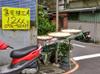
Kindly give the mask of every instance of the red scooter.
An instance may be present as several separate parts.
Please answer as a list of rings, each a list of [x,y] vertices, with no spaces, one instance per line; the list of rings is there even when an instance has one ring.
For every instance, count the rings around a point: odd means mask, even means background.
[[[33,70],[32,73],[29,74],[35,74],[38,70],[38,64],[36,59],[38,59],[40,55],[42,50],[42,46],[27,46],[29,47],[22,48],[18,50],[13,50],[10,54],[10,58],[11,56],[12,60],[11,64],[3,66],[0,67],[0,74],[22,74],[22,72],[26,72],[23,70],[31,67],[34,68],[34,72]],[[0,50],[4,50],[8,48],[12,48],[12,49],[14,48],[8,45],[2,41],[0,41]],[[28,73],[23,73],[26,74]]]

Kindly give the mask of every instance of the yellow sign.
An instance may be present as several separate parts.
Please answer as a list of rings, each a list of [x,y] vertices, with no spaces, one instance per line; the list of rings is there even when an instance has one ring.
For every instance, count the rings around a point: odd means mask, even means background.
[[[2,29],[11,30],[19,30],[17,29],[22,30],[30,29],[30,8],[18,8],[6,7],[2,7]]]

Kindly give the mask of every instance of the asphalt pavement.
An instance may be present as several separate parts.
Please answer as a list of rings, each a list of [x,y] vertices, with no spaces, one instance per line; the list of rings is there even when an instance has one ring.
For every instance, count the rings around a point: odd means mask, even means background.
[[[71,57],[72,57],[78,62],[80,66],[78,70],[73,73],[74,74],[100,74],[100,45],[89,43],[85,43],[76,41],[72,41],[73,48]]]
[[[73,73],[74,74],[100,74],[100,56],[99,58],[95,58],[83,60],[78,61],[78,62],[80,66],[78,70]]]

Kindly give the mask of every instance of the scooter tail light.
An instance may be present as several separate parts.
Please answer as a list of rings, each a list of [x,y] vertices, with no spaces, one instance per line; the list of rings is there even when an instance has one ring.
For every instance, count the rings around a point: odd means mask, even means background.
[[[2,41],[0,39],[0,50],[4,50],[4,49],[8,48],[8,45]]]

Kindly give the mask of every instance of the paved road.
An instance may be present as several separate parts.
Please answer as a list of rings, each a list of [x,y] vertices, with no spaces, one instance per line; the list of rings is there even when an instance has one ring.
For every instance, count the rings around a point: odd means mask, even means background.
[[[100,74],[100,56],[99,58],[94,58],[85,60],[81,60],[77,62],[80,64],[80,68],[75,72],[72,74]]]
[[[77,60],[78,64],[79,62],[80,67],[77,71],[72,74],[100,74],[100,45],[96,45],[88,43],[88,44],[75,41],[72,41],[72,43],[74,47],[74,49],[72,51],[72,55],[75,60]]]

